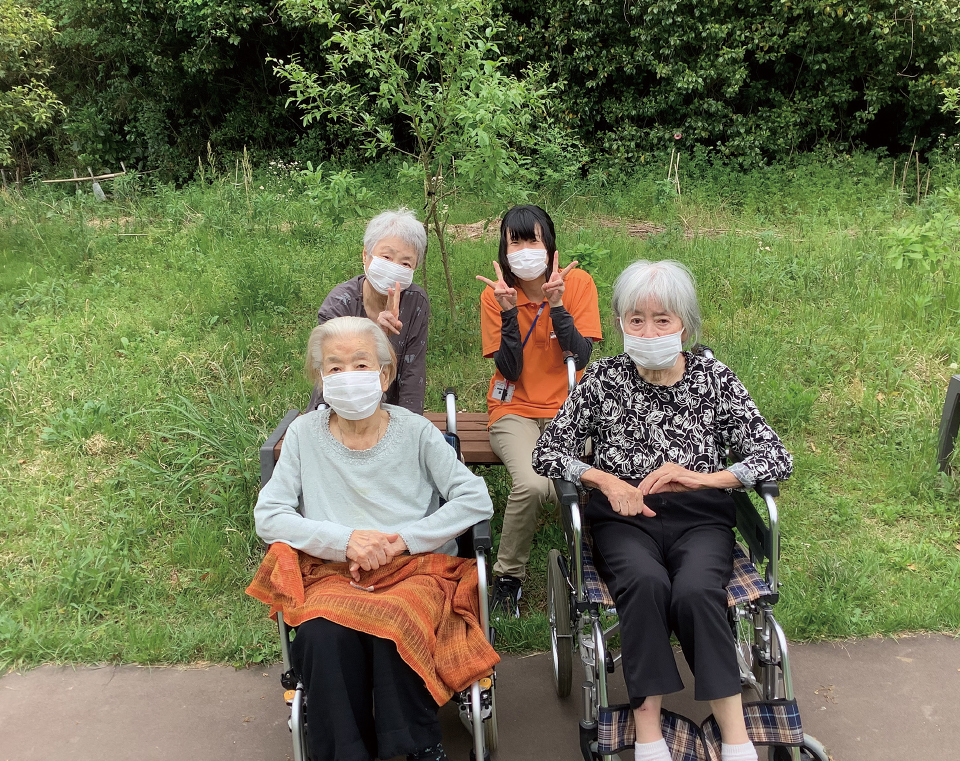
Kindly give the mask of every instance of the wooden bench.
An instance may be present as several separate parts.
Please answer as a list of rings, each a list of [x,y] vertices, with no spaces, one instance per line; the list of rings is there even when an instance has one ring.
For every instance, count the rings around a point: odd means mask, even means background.
[[[459,412],[456,417],[456,432],[460,440],[462,456],[466,465],[498,465],[503,464],[491,448],[487,429],[488,417],[487,413],[467,413]],[[260,456],[261,484],[265,484],[272,475],[276,463],[280,455],[285,434],[288,427],[301,413],[296,409],[290,409],[261,447]],[[425,417],[429,420],[442,432],[447,432],[447,414],[439,412],[426,412]]]

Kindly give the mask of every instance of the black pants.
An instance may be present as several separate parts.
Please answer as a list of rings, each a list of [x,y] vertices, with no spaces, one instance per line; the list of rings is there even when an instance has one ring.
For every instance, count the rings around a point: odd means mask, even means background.
[[[733,529],[736,519],[735,505],[729,494],[719,489],[654,495],[644,498],[657,517],[622,516],[614,512],[602,492],[594,489],[585,512],[593,538],[597,570],[607,584],[616,603],[620,624],[624,675],[632,708],[639,708],[646,696],[668,694],[683,689],[670,644],[670,632],[677,635],[684,655],[696,678],[695,699],[710,700],[731,696],[741,691],[734,639],[726,614],[726,586],[732,572]]]
[[[347,628],[322,618],[308,620],[298,628],[291,650],[292,666],[301,677],[308,696],[306,713],[311,761],[370,761],[376,757],[387,759],[416,752],[440,743],[441,735],[436,704],[421,678],[401,658],[393,642]]]

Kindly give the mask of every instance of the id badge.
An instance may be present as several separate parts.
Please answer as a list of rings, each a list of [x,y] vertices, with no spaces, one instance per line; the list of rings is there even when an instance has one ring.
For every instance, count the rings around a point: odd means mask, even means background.
[[[498,400],[505,403],[509,403],[512,399],[516,384],[512,382],[508,382],[504,380],[498,380],[494,382],[493,392],[492,395],[493,399]]]

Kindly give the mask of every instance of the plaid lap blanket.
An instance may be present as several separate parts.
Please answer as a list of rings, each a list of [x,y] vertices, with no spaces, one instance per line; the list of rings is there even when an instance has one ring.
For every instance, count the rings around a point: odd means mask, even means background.
[[[281,611],[287,624],[293,627],[313,618],[325,618],[340,625],[395,642],[402,659],[422,678],[438,705],[446,703],[454,693],[464,690],[477,679],[490,675],[499,659],[480,625],[476,561],[434,553],[398,557],[375,571],[364,572],[360,584],[354,584],[346,563],[326,562],[296,550],[283,543],[273,543],[245,593],[270,606],[270,617]]]
[[[727,586],[728,606],[732,607],[739,604],[756,601],[772,594],[770,587],[760,575],[740,545],[734,546],[734,562],[732,576]],[[615,603],[605,583],[601,578],[594,565],[592,539],[587,531],[583,531],[583,575],[590,602],[607,607],[613,607]]]
[[[744,715],[750,740],[757,745],[800,746],[803,741],[803,732],[796,700],[770,700],[744,704]],[[699,727],[688,718],[662,709],[661,722],[664,737],[675,761],[720,761],[721,742],[718,725],[711,714]],[[632,748],[636,740],[633,712],[627,704],[599,708],[598,753],[606,755],[613,754],[625,749]]]

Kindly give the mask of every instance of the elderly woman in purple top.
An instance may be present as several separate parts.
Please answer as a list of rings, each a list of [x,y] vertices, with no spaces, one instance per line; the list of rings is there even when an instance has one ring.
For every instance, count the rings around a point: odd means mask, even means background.
[[[362,254],[364,273],[334,287],[324,300],[318,312],[318,324],[322,325],[333,318],[347,316],[366,317],[377,323],[387,336],[397,356],[398,365],[396,377],[387,390],[385,401],[419,414],[423,413],[425,392],[425,372],[428,328],[430,309],[426,291],[413,283],[413,275],[422,260],[427,244],[426,232],[412,211],[401,208],[395,211],[385,211],[371,220],[365,230]],[[314,411],[323,400],[320,388],[315,387],[306,411]]]
[[[791,473],[793,460],[733,372],[718,361],[682,349],[697,342],[701,319],[691,272],[678,262],[637,262],[629,266],[614,284],[613,308],[624,336],[625,353],[595,361],[539,440],[533,454],[535,471],[546,477],[567,479],[592,490],[584,512],[593,537],[596,566],[615,599],[620,622],[624,674],[637,727],[637,761],[671,761],[660,727],[661,697],[683,688],[670,645],[671,632],[676,634],[696,680],[695,698],[709,701],[722,732],[722,761],[756,761],[757,754],[746,733],[734,639],[726,618],[725,586],[731,576],[736,510],[729,491],[765,480],[785,480]],[[580,460],[587,438],[593,440],[593,466]],[[727,447],[740,461],[725,468]]]

